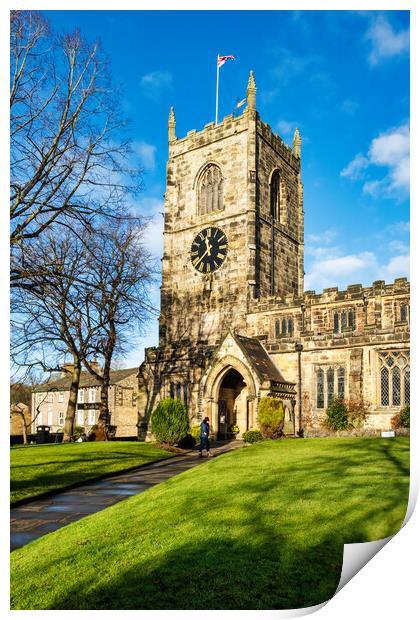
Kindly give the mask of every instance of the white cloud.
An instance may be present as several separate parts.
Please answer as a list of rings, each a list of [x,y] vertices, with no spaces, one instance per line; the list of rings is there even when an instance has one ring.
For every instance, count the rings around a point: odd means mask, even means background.
[[[159,99],[163,91],[167,90],[172,86],[173,78],[172,74],[167,71],[154,71],[142,76],[140,81],[140,85],[143,95],[155,100]]]
[[[135,153],[136,153],[145,169],[151,171],[155,169],[155,164],[156,146],[146,143],[142,141],[135,141],[133,144],[133,149]]]
[[[381,279],[391,283],[396,277],[409,277],[409,257],[407,253],[391,257],[387,263],[381,264],[374,253],[370,251],[366,251],[356,254],[350,254],[323,258],[312,263],[305,276],[305,290],[314,290],[319,291],[325,288],[337,286],[341,290],[345,289],[349,284],[359,283],[368,287],[373,281]]]
[[[354,180],[365,178],[363,192],[373,196],[396,197],[404,197],[409,193],[410,183],[410,131],[407,123],[399,127],[388,130],[372,140],[367,157],[360,153],[340,172],[341,176]],[[372,172],[374,167],[388,168],[387,174],[379,179],[366,178],[368,170]]]
[[[338,231],[334,229],[330,229],[317,233],[311,233],[306,236],[306,240],[310,243],[319,243],[328,244],[337,237]]]
[[[374,19],[366,35],[371,44],[371,49],[368,59],[370,66],[376,66],[382,61],[402,54],[408,52],[409,48],[409,30],[403,30],[395,31],[385,16],[381,15]]]
[[[362,177],[362,172],[369,166],[369,161],[363,154],[359,153],[340,173],[340,176],[347,177],[353,180],[358,179]]]

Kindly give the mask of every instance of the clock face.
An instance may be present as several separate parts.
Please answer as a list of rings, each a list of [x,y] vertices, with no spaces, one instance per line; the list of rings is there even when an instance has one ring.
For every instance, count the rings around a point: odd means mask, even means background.
[[[220,268],[226,258],[228,249],[227,238],[225,234],[221,229],[214,227],[207,227],[200,232],[194,239],[191,248],[191,260],[195,269],[201,273],[206,274],[211,273]]]

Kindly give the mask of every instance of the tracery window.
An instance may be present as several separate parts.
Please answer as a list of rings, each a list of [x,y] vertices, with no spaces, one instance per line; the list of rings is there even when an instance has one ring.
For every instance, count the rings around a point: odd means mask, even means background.
[[[389,351],[379,353],[380,367],[380,402],[381,406],[386,407],[390,406],[395,407],[399,407],[410,402],[410,376],[409,353],[406,351]]]
[[[220,168],[214,164],[209,164],[204,170],[199,181],[198,198],[198,211],[199,215],[206,214],[215,211],[223,209],[223,178]]]

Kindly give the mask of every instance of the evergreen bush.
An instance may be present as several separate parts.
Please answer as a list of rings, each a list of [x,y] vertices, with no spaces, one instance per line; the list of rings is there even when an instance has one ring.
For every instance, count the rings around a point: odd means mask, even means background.
[[[258,409],[258,419],[261,432],[264,438],[276,439],[282,436],[283,432],[285,414],[282,400],[278,398],[269,396],[261,398]]]
[[[244,442],[252,444],[258,442],[263,441],[264,438],[260,430],[256,429],[252,429],[243,433],[242,437],[243,437]]]
[[[406,404],[401,411],[394,415],[391,421],[391,425],[394,430],[403,428],[410,429],[410,404]]]
[[[334,397],[331,403],[328,407],[326,411],[326,415],[325,426],[331,430],[335,431],[346,430],[350,427],[349,419],[348,414],[348,410],[347,406],[343,400],[336,397]]]
[[[189,432],[189,420],[187,411],[184,405],[180,400],[168,398],[163,400],[158,404],[151,417],[151,429],[153,434],[158,441],[172,445],[174,445],[183,439]]]

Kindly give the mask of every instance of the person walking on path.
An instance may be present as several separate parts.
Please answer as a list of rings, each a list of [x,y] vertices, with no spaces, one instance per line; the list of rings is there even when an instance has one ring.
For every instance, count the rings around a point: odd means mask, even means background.
[[[209,435],[210,431],[209,418],[205,417],[200,426],[200,440],[199,453],[199,457],[203,457],[203,450],[206,449],[207,451],[207,456],[214,456],[210,451],[210,446]]]

